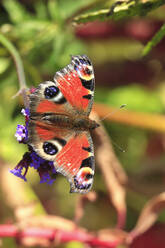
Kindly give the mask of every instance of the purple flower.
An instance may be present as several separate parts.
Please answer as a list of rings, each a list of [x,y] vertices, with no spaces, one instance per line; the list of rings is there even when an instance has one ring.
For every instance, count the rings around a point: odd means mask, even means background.
[[[35,153],[32,149],[33,148],[28,148],[32,151],[25,153],[22,159],[18,164],[13,170],[10,170],[10,172],[16,176],[21,178],[25,181],[27,181],[26,177],[29,167],[32,167],[37,170],[38,173],[40,177],[40,183],[48,182],[46,183],[51,184],[53,183],[55,179],[56,171],[55,169],[52,161],[48,161],[43,159]],[[24,173],[23,174],[23,169],[25,169]]]
[[[41,163],[43,159],[37,155],[33,150],[31,153],[31,164],[30,162],[29,166],[35,168],[33,169],[38,169],[39,168]]]
[[[48,161],[44,160],[41,162],[41,166],[37,169],[40,176],[40,180],[41,178],[40,183],[48,182],[46,183],[48,184],[52,184],[55,180],[57,172],[56,171],[54,166],[53,161]]]
[[[9,171],[16,176],[21,178],[25,181],[27,181],[26,177],[29,167],[34,168],[38,173],[40,177],[40,183],[44,183],[45,182],[51,185],[54,181],[57,173],[54,166],[53,161],[48,161],[42,158],[35,152],[31,146],[28,146],[29,151],[24,154],[22,159],[18,164],[13,170]],[[28,139],[28,126],[29,118],[30,114],[29,109],[22,109],[21,113],[25,116],[25,125],[17,125],[17,129],[15,135],[16,138],[19,143],[23,143],[26,144]]]
[[[9,171],[16,176],[21,178],[25,181],[27,181],[26,176],[28,169],[29,154],[27,151],[23,156],[22,160],[18,163],[18,165],[12,170]],[[23,170],[24,168],[24,172],[23,174]]]
[[[30,112],[28,108],[24,109],[22,109],[21,112],[24,116],[29,118]]]
[[[21,178],[25,181],[27,181],[26,177],[24,176],[26,175],[22,175],[22,171],[23,167],[19,167],[21,168],[15,168],[12,170],[9,171],[16,176]]]
[[[34,167],[32,168],[37,169],[41,166],[43,168],[49,169],[49,167],[53,166],[53,162],[52,161],[48,161],[42,158],[32,150],[31,155],[31,160],[30,167]]]
[[[29,109],[22,109],[21,112],[25,117],[25,124],[26,122],[25,126],[23,125],[18,124],[16,130],[15,136],[18,142],[21,143],[25,143],[27,142],[28,134],[28,123],[30,112],[29,114]]]
[[[40,183],[45,183],[46,181],[46,183],[51,185],[55,180],[55,178],[52,178],[50,174],[47,172],[43,173],[41,176],[40,174],[41,181],[40,179]]]
[[[15,136],[18,142],[22,142],[26,140],[27,138],[27,131],[24,125],[19,125],[18,123],[16,130]]]

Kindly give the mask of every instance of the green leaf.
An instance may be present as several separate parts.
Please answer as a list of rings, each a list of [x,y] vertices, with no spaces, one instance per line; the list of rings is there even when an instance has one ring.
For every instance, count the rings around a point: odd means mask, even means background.
[[[49,19],[48,18],[48,12],[46,4],[45,5],[44,1],[36,1],[35,3],[34,1],[34,6],[36,11],[36,15],[38,19],[45,20]]]
[[[78,11],[82,8],[84,8],[88,5],[94,1],[95,0],[90,0],[86,1],[82,0],[77,1],[73,0],[59,0],[59,7],[61,11],[61,15],[63,16],[63,19],[66,19],[73,15],[74,13]]]
[[[144,56],[148,54],[154,46],[155,46],[162,40],[165,35],[165,24],[163,24],[160,29],[154,36],[147,44],[144,48],[142,54]]]
[[[74,241],[70,241],[72,242],[68,242],[65,247],[66,248],[84,248],[84,244],[80,243],[82,242]]]
[[[63,33],[59,31],[55,37],[54,38],[53,45],[52,49],[51,54],[44,66],[46,68],[54,74],[54,72],[60,69],[65,66],[66,66],[67,63],[70,63],[70,55],[77,54],[82,54],[86,52],[85,46],[82,42],[76,39],[75,38],[72,34],[71,32],[67,32]]]
[[[48,8],[49,14],[52,20],[56,20],[54,21],[61,23],[62,19],[60,9],[61,11],[59,4],[59,2],[58,1],[50,0],[48,2]]]
[[[16,24],[26,20],[32,18],[32,17],[29,12],[27,12],[23,5],[18,2],[19,1],[13,0],[4,0],[3,3],[3,4],[9,15],[12,22]]]
[[[2,239],[2,246],[4,247],[17,248],[17,245],[15,239],[10,238],[6,237]]]
[[[13,27],[13,36],[17,36],[20,41],[27,41],[30,43],[34,43],[39,42],[48,37],[50,33],[52,37],[53,36],[52,32],[56,30],[56,25],[51,24],[47,21],[43,20],[32,19],[24,22],[24,21],[18,24]],[[27,42],[23,45],[26,47],[27,46]]]
[[[145,2],[140,2],[136,0],[134,1],[135,0],[129,1],[124,1],[123,2],[119,1],[112,5],[111,8],[101,10],[92,12],[86,14],[80,15],[74,18],[73,22],[78,23],[85,23],[91,21],[97,20],[101,20],[101,21],[110,19],[115,20],[117,20],[134,16],[143,16],[147,14],[151,11],[159,7],[164,4],[165,4],[164,0],[152,0]]]

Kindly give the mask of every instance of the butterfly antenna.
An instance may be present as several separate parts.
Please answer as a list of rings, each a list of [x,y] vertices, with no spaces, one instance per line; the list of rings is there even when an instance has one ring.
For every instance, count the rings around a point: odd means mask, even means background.
[[[109,113],[103,118],[102,117],[101,121],[105,120],[108,116],[112,115],[119,111],[119,110],[123,108],[128,104],[122,104],[119,108]],[[120,151],[124,153],[125,151],[125,150],[121,148],[118,144],[111,139],[111,141]]]
[[[112,115],[119,111],[119,110],[123,108],[128,104],[123,104],[117,109],[116,109],[113,111],[109,113],[103,118],[102,117],[101,121],[105,120],[108,116]]]
[[[111,141],[121,152],[125,153],[125,150],[120,147],[117,143],[112,140],[112,139],[111,137]]]

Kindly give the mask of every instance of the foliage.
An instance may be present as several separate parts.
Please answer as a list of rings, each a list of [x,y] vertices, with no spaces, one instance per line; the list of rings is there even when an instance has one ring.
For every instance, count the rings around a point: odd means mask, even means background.
[[[160,29],[152,39],[144,48],[143,53],[143,55],[147,55],[151,50],[154,46],[155,46],[162,40],[165,35],[165,25],[162,25],[162,27]]]
[[[162,0],[144,1],[144,2],[136,0],[127,1],[115,1],[117,2],[110,7],[110,8],[98,10],[98,11],[88,13],[74,18],[74,21],[77,23],[82,23],[97,20],[104,20],[111,19],[116,21],[121,19],[130,17],[138,15],[139,16],[143,16],[147,14],[151,11],[155,9],[164,4],[164,1]]]

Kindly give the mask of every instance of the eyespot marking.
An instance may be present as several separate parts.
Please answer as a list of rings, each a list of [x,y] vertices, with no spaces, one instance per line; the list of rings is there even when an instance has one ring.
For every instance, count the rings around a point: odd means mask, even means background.
[[[85,74],[89,75],[93,74],[92,70],[91,70],[87,67],[85,69],[84,68]]]
[[[48,86],[50,87],[46,87],[44,91],[44,95],[46,99],[50,99],[56,97],[54,96],[58,95],[59,91],[58,87],[54,86]]]
[[[53,155],[52,156],[56,154],[58,152],[58,148],[53,144],[49,142],[44,142],[43,147],[44,152],[49,155]]]
[[[94,177],[93,176],[92,174],[91,174],[86,174],[86,179],[88,180]]]
[[[86,64],[86,63],[85,59],[81,59],[81,57],[79,60],[81,64]]]
[[[84,189],[86,190],[90,188],[92,186],[93,178],[94,173],[92,169],[88,167],[84,167],[86,168],[81,168],[77,174],[74,178],[74,183],[76,188],[82,190],[80,189]]]
[[[75,186],[76,188],[81,190],[82,189],[86,190],[90,188],[91,186],[91,184],[87,184],[83,185],[84,184],[79,184],[77,180],[76,179],[75,177],[74,180]]]
[[[58,142],[61,146],[65,146],[67,142],[66,141],[66,140],[56,137],[54,137],[54,140]]]
[[[45,97],[47,99],[52,101],[57,104],[63,104],[67,101],[66,100],[62,93],[56,85],[57,85],[56,80],[55,82],[47,81],[45,82],[40,85],[40,89],[43,93],[43,96],[41,97]]]
[[[67,102],[67,100],[63,97],[62,97],[57,101],[54,102],[57,104],[63,104]]]

